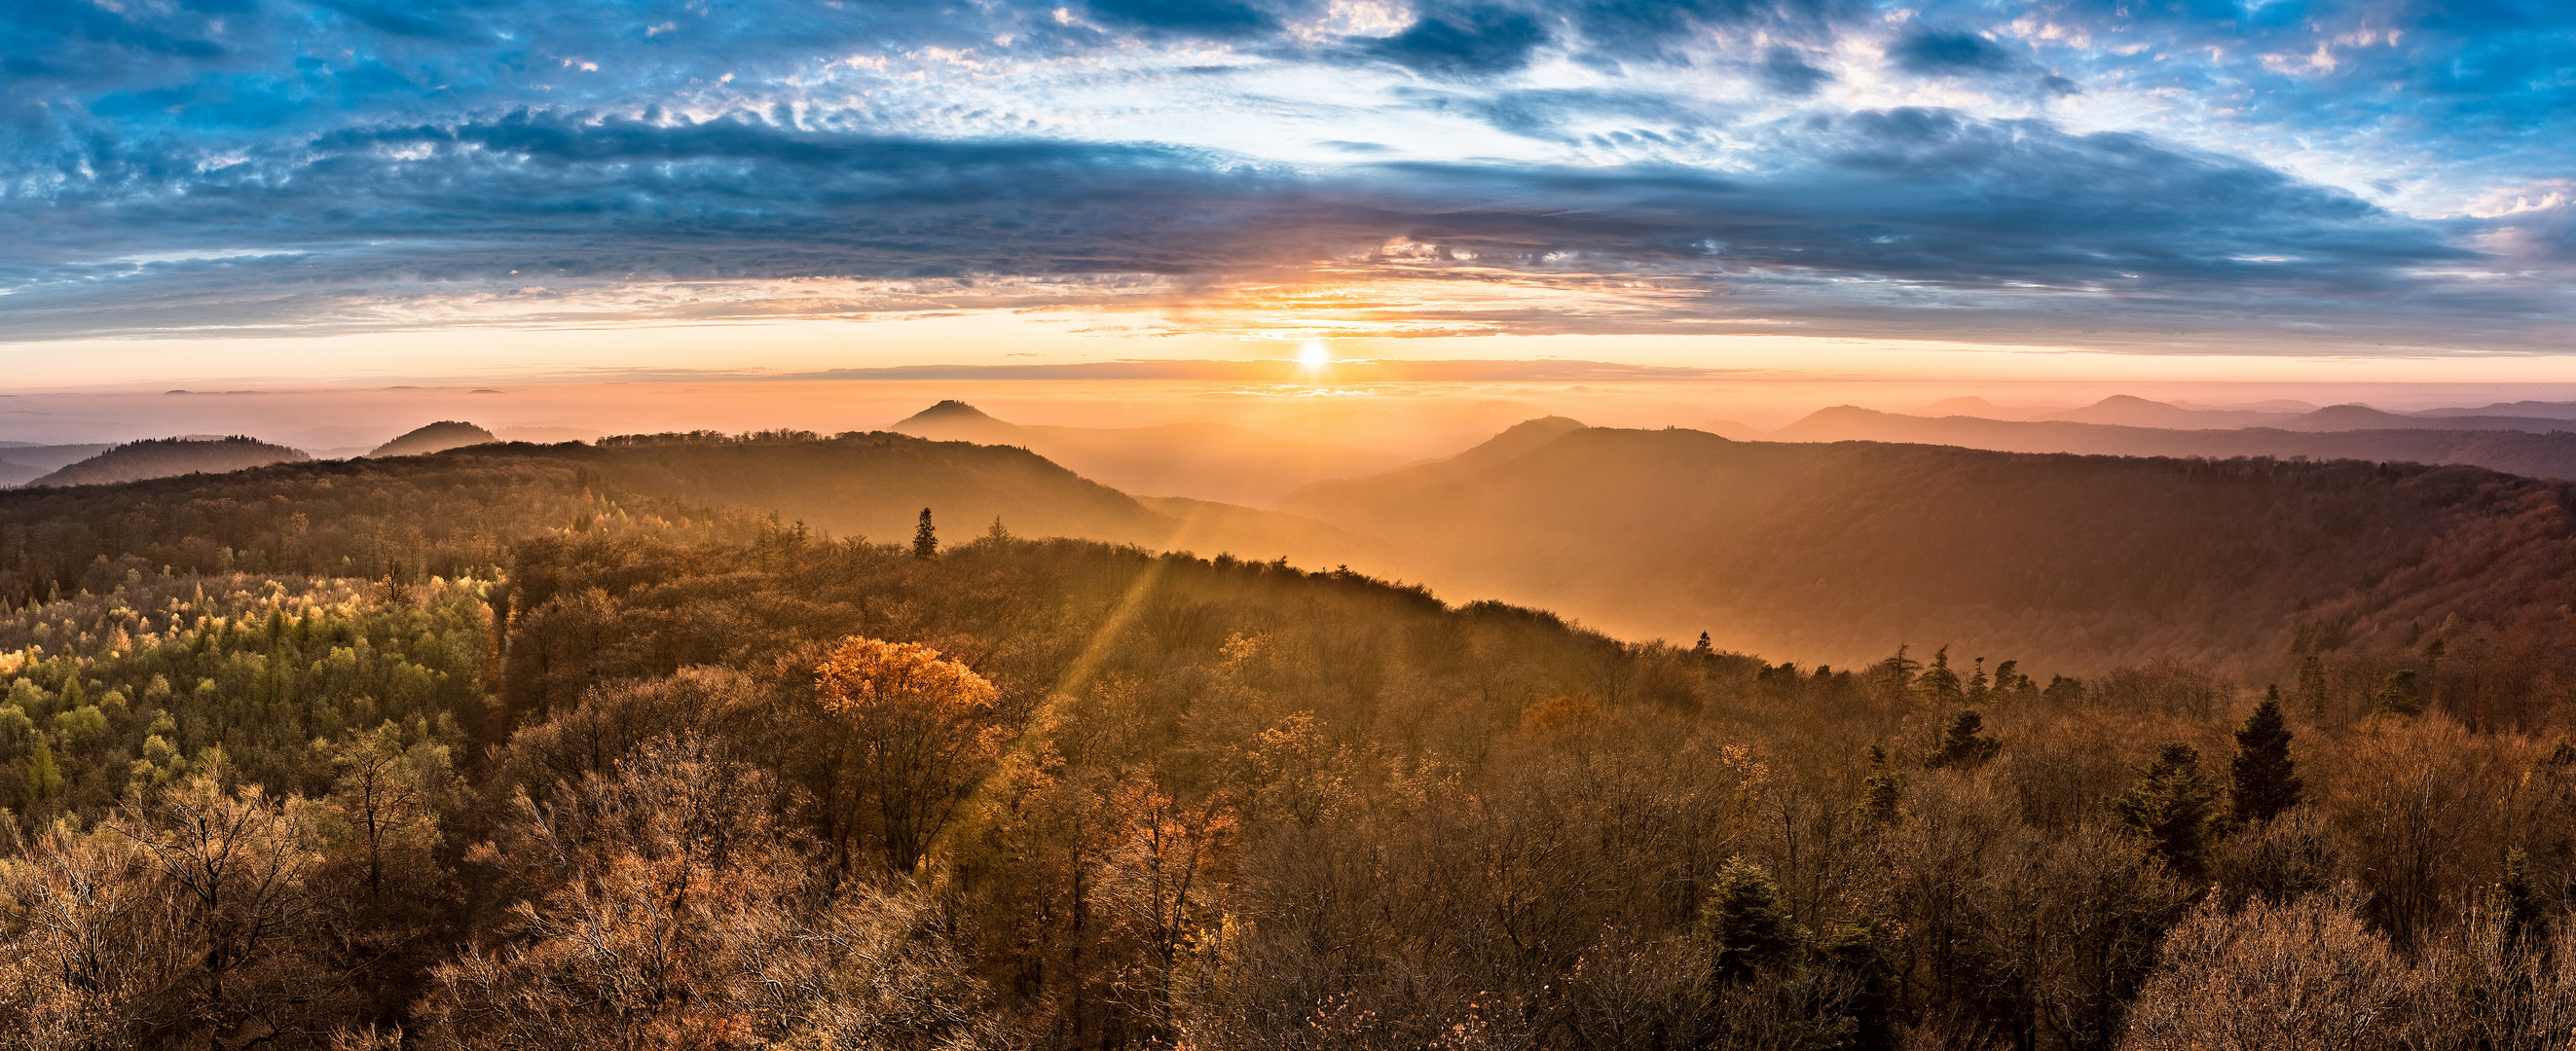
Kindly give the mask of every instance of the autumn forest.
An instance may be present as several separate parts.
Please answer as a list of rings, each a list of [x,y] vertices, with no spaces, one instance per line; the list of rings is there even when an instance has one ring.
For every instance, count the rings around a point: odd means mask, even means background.
[[[2463,468],[2273,461],[2134,461],[1843,443],[1826,448],[1911,523],[1903,546],[1821,529],[1851,492],[1726,514],[1721,554],[1655,539],[1602,473],[1538,460],[1620,442],[1619,461],[1748,473],[1807,448],[1576,429],[1303,496],[1307,519],[1140,501],[1020,450],[877,434],[675,434],[270,466],[0,494],[0,1046],[15,1048],[647,1049],[1826,1049],[2565,1048],[2576,1046],[2576,673],[2566,658],[2576,487]],[[1528,558],[1553,546],[1649,601],[1654,567],[1688,566],[1712,619],[1815,601],[1814,652],[1740,653],[1724,621],[1669,642],[1599,631],[1559,611],[1410,582],[1474,569],[1433,559]],[[1408,484],[1473,470],[1491,515]],[[2122,488],[2173,512],[2072,518]],[[2031,521],[2084,530],[2096,545],[2011,540]],[[1331,563],[1304,556],[1368,527],[1383,543]]]

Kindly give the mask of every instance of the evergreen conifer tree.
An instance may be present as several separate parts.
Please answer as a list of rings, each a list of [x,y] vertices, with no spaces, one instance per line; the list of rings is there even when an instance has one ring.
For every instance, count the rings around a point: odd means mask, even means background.
[[[987,533],[987,539],[997,544],[1008,542],[1012,538],[1010,533],[1005,526],[1000,516],[997,515]]]
[[[1951,719],[1936,750],[1929,758],[1928,765],[1935,767],[1973,768],[1991,758],[1999,751],[2000,743],[1993,738],[1981,735],[1982,717],[1976,710],[1961,710]]]
[[[2156,758],[2140,770],[2140,780],[2111,803],[2113,814],[2139,839],[2148,852],[2163,860],[2188,885],[2198,885],[2207,878],[2207,837],[2216,802],[2216,790],[2199,771],[2197,750],[2178,742],[2161,745]]]
[[[1938,711],[1946,711],[1965,702],[1965,689],[1959,676],[1949,667],[1946,646],[1939,650],[1930,665],[1915,679],[1914,688]]]
[[[2302,786],[2288,751],[2292,736],[2281,714],[2278,688],[2270,687],[2265,698],[2235,735],[2238,747],[2231,763],[2232,813],[2238,822],[2267,820],[2298,803]]]
[[[930,507],[925,507],[921,511],[913,543],[912,554],[914,558],[925,560],[934,559],[938,552],[938,545]]]
[[[1881,825],[1892,824],[1900,820],[1900,803],[1904,781],[1902,774],[1893,769],[1883,746],[1872,745],[1870,751],[1871,770],[1865,781],[1861,797],[1855,807],[1855,815],[1864,821]]]
[[[1791,918],[1775,881],[1763,868],[1739,857],[1732,859],[1718,872],[1701,912],[1699,931],[1717,948],[1716,969],[1720,980],[1747,981],[1757,973],[1786,963],[1805,937]]]
[[[1705,658],[1713,655],[1713,647],[1709,634],[1705,630],[1699,634],[1698,639],[1691,652],[1695,656]]]
[[[2406,716],[2420,715],[2424,707],[2417,681],[2417,673],[2410,669],[2391,673],[2373,697],[2373,713]]]

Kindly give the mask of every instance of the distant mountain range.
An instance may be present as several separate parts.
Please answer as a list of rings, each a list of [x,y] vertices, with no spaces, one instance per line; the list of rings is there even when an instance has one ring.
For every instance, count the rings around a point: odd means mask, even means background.
[[[1135,428],[1089,428],[1014,424],[997,419],[964,402],[945,400],[890,427],[893,431],[929,438],[1022,447],[1104,484],[1130,493],[1179,496],[1244,504],[1265,504],[1309,482],[1385,469],[1403,461],[1402,456],[1380,451],[1293,439],[1221,423],[1177,423]]]
[[[2316,426],[2335,421],[2370,423],[2403,420],[2405,428],[2296,430],[2278,427],[2187,430],[2063,421],[2005,421],[1966,416],[1920,417],[1842,406],[1819,411],[1769,435],[1769,440],[1791,442],[1871,441],[1932,444],[2018,452],[2061,452],[2093,455],[2337,459],[2473,465],[2534,477],[2576,479],[2576,423],[2561,421],[2559,430],[2438,428],[2441,419],[2392,416],[2358,406],[2337,406],[2300,417]]]
[[[2411,429],[2553,431],[2576,430],[2576,403],[2522,402],[2492,405],[2481,409],[2436,409],[2413,413],[2396,413],[2356,404],[2274,410],[2269,408],[2199,409],[2127,395],[2114,395],[2080,408],[2056,410],[2012,410],[1975,397],[1950,398],[1926,407],[1920,415],[1930,418],[1963,417],[2020,422],[2059,422],[2176,430],[2226,430],[2260,428],[2302,432]]]

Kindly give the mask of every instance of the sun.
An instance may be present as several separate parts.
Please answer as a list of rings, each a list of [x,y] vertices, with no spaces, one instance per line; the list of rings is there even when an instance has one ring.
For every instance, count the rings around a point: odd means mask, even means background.
[[[1301,347],[1297,354],[1297,360],[1303,368],[1310,370],[1319,370],[1331,364],[1332,360],[1328,346],[1320,342],[1309,342]]]

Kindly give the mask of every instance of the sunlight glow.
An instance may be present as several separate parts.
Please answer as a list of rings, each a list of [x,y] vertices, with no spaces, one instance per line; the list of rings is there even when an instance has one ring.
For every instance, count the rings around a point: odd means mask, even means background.
[[[1331,364],[1333,360],[1328,347],[1320,342],[1308,342],[1300,347],[1296,357],[1302,368],[1308,371],[1320,371]]]

